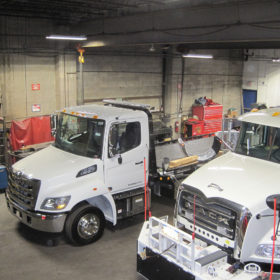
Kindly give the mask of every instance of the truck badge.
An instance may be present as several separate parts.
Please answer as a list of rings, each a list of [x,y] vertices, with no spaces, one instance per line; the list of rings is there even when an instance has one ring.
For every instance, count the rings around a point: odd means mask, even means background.
[[[223,188],[222,188],[218,185],[214,183],[212,183],[207,186],[210,188],[214,188],[221,192],[222,190],[223,192]]]

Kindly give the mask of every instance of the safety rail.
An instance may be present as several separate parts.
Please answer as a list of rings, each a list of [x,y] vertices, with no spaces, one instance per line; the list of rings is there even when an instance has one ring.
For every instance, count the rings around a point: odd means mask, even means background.
[[[247,269],[243,270],[239,263],[237,267],[227,262],[228,254],[214,245],[209,245],[203,241],[197,238],[193,235],[185,232],[167,223],[167,218],[162,218],[150,217],[149,221],[145,222],[138,239],[138,247],[137,270],[139,272],[150,280],[157,279],[158,274],[164,277],[164,273],[168,274],[171,280],[170,275],[176,275],[177,279],[211,280],[213,277],[217,280],[255,280],[260,274],[255,265],[251,263],[249,268],[253,267],[250,271]],[[162,268],[163,273],[159,273]]]
[[[202,267],[200,263],[195,261],[205,256],[220,251],[217,247],[209,245],[201,240],[197,239],[193,239],[191,234],[189,234],[179,229],[174,227],[163,220],[152,216],[149,220],[149,229],[148,240],[149,248],[151,249],[156,253],[163,255],[170,261],[171,261],[182,267],[185,271],[190,269],[194,271],[196,270],[200,271]]]

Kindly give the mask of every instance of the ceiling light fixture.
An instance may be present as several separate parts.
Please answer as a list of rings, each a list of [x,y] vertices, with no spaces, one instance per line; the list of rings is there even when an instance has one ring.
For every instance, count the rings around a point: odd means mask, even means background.
[[[280,62],[280,61],[279,57],[278,59],[272,59],[272,62]]]
[[[196,58],[209,59],[213,59],[213,55],[199,54],[183,54],[182,56],[185,58]]]
[[[87,40],[87,37],[82,35],[78,36],[64,35],[50,35],[45,37],[47,38],[46,39],[62,40],[73,40],[82,41]]]
[[[106,45],[105,42],[101,41],[91,41],[83,45],[83,47],[102,47]]]

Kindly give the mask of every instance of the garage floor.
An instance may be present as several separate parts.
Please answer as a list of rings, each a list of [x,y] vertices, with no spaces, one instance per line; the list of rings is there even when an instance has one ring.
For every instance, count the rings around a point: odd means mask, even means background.
[[[102,238],[97,243],[82,247],[76,247],[67,243],[63,236],[59,235],[52,235],[35,231],[19,223],[15,218],[11,216],[6,207],[4,194],[0,194],[0,279],[11,280],[32,280],[30,279],[51,280],[55,279],[64,280],[85,280],[89,279],[93,280],[112,279],[131,280],[135,279],[140,280],[145,279],[136,272],[136,242],[141,229],[144,218],[142,214],[135,218],[122,221],[114,230],[107,227]],[[153,197],[152,215],[157,216],[169,215],[170,222],[173,218],[174,200],[164,197],[159,198]],[[50,246],[53,237],[55,241],[55,246]]]

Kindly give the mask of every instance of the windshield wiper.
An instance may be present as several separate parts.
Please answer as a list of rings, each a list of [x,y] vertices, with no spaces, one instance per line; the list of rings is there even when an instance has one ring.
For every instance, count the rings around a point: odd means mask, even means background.
[[[77,133],[79,134],[75,134],[68,137],[67,141],[70,141],[71,142],[77,138],[78,138],[83,135],[81,134],[83,133]]]
[[[71,142],[76,139],[82,136],[83,135],[87,134],[87,131],[84,131],[84,132],[73,134],[68,137],[67,141]]]

